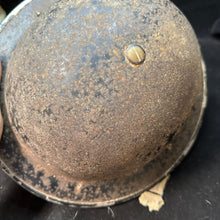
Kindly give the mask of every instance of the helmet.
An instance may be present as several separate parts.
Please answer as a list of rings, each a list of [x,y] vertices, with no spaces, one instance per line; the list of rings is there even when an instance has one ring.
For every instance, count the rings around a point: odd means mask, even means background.
[[[36,195],[56,203],[89,207],[109,206],[136,196],[154,184],[170,172],[173,168],[190,149],[198,131],[206,101],[206,83],[199,44],[191,26],[181,12],[169,0],[111,1],[102,0],[60,1],[51,1],[33,0],[24,2],[17,11],[15,16],[11,15],[2,27],[0,43],[4,45],[5,36],[12,36],[9,49],[1,48],[4,69],[3,74],[2,107],[4,122],[4,130],[0,150],[0,158],[5,171],[24,187]]]

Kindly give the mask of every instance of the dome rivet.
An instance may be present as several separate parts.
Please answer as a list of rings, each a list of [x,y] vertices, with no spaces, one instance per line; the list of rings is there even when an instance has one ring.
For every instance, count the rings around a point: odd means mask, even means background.
[[[145,52],[143,48],[141,46],[132,44],[133,45],[128,46],[128,47],[126,51],[126,56],[129,62],[136,65],[142,64],[144,62],[146,55],[145,57]]]

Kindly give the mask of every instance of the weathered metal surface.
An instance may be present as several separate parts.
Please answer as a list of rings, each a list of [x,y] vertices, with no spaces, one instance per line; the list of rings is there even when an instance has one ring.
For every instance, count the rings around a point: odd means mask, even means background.
[[[52,1],[52,6],[43,12],[36,11],[36,16],[28,29],[22,33],[14,50],[5,62],[3,94],[3,102],[5,128],[0,151],[0,157],[8,171],[19,182],[31,191],[48,200],[65,204],[97,207],[110,205],[132,198],[153,184],[166,174],[189,149],[195,137],[203,110],[205,78],[204,79],[199,46],[193,30],[183,15],[171,2],[163,0],[151,1],[64,1]],[[144,50],[137,56],[129,52],[130,44]]]

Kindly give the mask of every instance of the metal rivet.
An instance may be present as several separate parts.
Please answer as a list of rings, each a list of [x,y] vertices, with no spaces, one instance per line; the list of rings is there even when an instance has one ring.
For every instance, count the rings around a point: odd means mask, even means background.
[[[131,62],[133,64],[137,65],[143,63],[145,59],[145,52],[143,48],[141,46],[132,44],[128,47],[126,52],[126,56],[129,62]]]

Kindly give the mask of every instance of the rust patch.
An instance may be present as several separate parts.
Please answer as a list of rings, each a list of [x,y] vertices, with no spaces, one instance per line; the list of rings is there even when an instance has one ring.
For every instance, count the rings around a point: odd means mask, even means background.
[[[185,18],[173,4],[166,0],[150,1],[78,1],[70,2],[65,0],[56,2],[46,11],[37,16],[29,29],[25,31],[8,61],[4,84],[4,108],[6,127],[3,143],[10,143],[7,148],[1,147],[1,157],[14,173],[16,178],[26,187],[51,201],[84,206],[104,206],[133,197],[160,179],[180,157],[191,140],[191,135],[197,127],[201,116],[203,96],[203,75],[199,45],[192,29]],[[145,60],[141,65],[132,65],[125,59],[125,48],[131,44],[140,45],[146,53]]]

